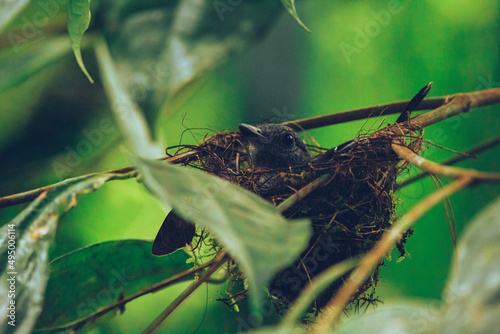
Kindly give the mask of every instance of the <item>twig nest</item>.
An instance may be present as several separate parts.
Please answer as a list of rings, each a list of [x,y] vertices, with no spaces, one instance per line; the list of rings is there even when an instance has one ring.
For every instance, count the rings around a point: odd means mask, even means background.
[[[293,265],[277,274],[269,288],[270,298],[279,314],[284,315],[301,291],[318,275],[327,268],[352,257],[368,252],[395,220],[395,207],[397,199],[392,190],[397,176],[406,168],[391,148],[391,143],[396,139],[401,139],[402,133],[399,126],[389,126],[370,135],[358,138],[348,150],[338,153],[321,149],[316,149],[323,157],[303,166],[276,170],[265,168],[251,169],[245,149],[245,141],[237,131],[213,135],[197,146],[183,148],[198,151],[196,155],[186,159],[183,163],[205,171],[230,181],[258,194],[265,199],[277,205],[314,180],[321,176],[327,175],[328,181],[304,198],[293,205],[284,212],[285,218],[310,218],[312,223],[313,234],[308,246]],[[378,280],[378,267],[372,274],[371,278],[362,285],[351,303],[358,307],[361,302],[375,303],[374,291],[367,292],[370,288],[374,288]],[[311,306],[310,311],[313,315],[317,314],[339,287],[344,283],[339,279],[320,295]],[[411,136],[411,146],[418,151],[421,146],[421,136]],[[242,277],[235,266],[231,275],[232,279],[239,281]],[[402,257],[406,253],[401,243],[398,247]],[[243,292],[233,291],[238,297],[245,296]],[[240,298],[231,298],[226,299],[234,302]],[[407,231],[403,240],[413,232]]]

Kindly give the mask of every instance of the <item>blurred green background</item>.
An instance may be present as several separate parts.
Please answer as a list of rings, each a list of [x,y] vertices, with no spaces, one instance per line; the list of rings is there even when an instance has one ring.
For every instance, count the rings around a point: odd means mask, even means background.
[[[299,15],[313,33],[308,35],[284,10],[266,39],[242,54],[231,58],[207,74],[177,102],[163,107],[154,126],[157,137],[164,145],[195,144],[213,131],[234,130],[239,122],[258,123],[265,119],[285,121],[409,99],[431,80],[434,84],[429,97],[500,87],[499,13],[500,1],[473,2],[462,0],[437,1],[337,1],[321,2],[305,1],[297,4]],[[95,129],[102,129],[102,119],[113,119],[100,84],[91,85],[79,70],[72,55],[67,55],[16,87],[0,94],[0,157],[1,165],[0,196],[43,186],[67,177],[129,165],[120,145],[120,138],[116,127],[103,135],[102,141],[90,148],[87,155],[61,174],[55,167]],[[109,240],[124,239],[153,239],[167,212],[136,180],[110,182],[93,194],[78,197],[79,203],[62,221],[50,256],[55,257],[84,246]],[[442,206],[437,206],[416,223],[414,235],[407,242],[409,257],[397,264],[395,258],[382,269],[377,294],[384,302],[411,297],[428,300],[429,305],[440,300],[452,259],[453,247]],[[228,333],[243,329],[248,317],[248,307],[243,304],[239,313],[214,300],[224,295],[224,286],[203,286],[166,321],[159,332],[172,333]],[[455,150],[465,150],[497,135],[500,127],[499,105],[480,109],[426,129],[424,139]],[[95,329],[96,333],[130,333],[142,331],[186,285],[180,285],[127,304],[124,314],[100,325]],[[460,192],[451,198],[459,235],[475,213],[500,194],[500,187],[493,185],[481,185]],[[309,133],[324,147],[331,147],[355,136],[365,121],[357,121],[314,130]],[[427,179],[400,190],[399,214],[402,214],[435,189],[431,180]],[[486,171],[498,170],[500,149],[495,148],[459,165]],[[434,161],[442,161],[453,154],[431,146],[423,155]],[[25,206],[20,205],[0,210],[0,223],[5,224]],[[99,77],[92,52],[84,52],[84,59],[91,75]],[[378,127],[379,119],[367,121],[365,128]],[[389,116],[386,121],[393,122],[397,116]]]

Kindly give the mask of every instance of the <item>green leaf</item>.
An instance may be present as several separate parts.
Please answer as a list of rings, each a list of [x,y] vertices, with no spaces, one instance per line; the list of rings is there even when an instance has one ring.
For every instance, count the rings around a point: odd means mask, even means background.
[[[31,2],[28,0],[18,0],[14,1],[10,0],[2,0],[0,3],[0,33],[20,12]]]
[[[11,305],[11,301],[15,301],[15,327],[8,325],[9,318],[4,315],[0,320],[0,332],[6,332],[14,329],[20,333],[30,333],[42,309],[44,294],[48,277],[48,251],[56,232],[57,224],[63,214],[64,214],[77,204],[76,195],[91,192],[98,188],[108,180],[116,176],[112,174],[103,174],[77,178],[62,182],[47,192],[43,193],[15,218],[0,229],[0,263],[1,267],[0,282],[0,310],[6,310]],[[13,281],[15,285],[15,296],[7,298]],[[10,255],[16,258],[8,258],[8,251],[15,251]]]
[[[268,327],[263,327],[258,329],[254,331],[248,332],[250,334],[304,334],[308,333],[308,330],[304,327],[302,327],[298,325],[295,326],[291,328],[290,327],[284,328],[278,326]]]
[[[23,82],[52,62],[54,62],[71,50],[65,37],[55,37],[30,43],[26,46],[16,51],[12,49],[0,53],[0,92],[3,92]]]
[[[54,329],[71,326],[83,321],[94,320],[97,313],[111,307],[115,302],[139,294],[156,283],[192,268],[192,264],[185,263],[191,257],[185,252],[181,250],[164,257],[156,257],[151,255],[152,242],[141,240],[121,240],[101,243],[80,249],[56,259],[50,263],[50,278],[46,291],[46,306],[37,324],[37,329]],[[178,282],[193,279],[194,274],[182,277]]]
[[[307,32],[311,32],[304,23],[300,19],[296,10],[295,4],[295,0],[281,0],[281,1],[284,6],[292,16],[298,23],[300,26],[304,28]]]
[[[105,11],[100,12],[103,17],[102,22],[105,35],[114,37],[108,39],[109,45],[113,58],[120,70],[118,74],[129,92],[141,91],[141,98],[138,102],[148,115],[154,115],[160,110],[160,106],[168,99],[173,98],[165,107],[171,112],[187,97],[193,93],[198,85],[198,80],[214,67],[224,64],[224,60],[243,52],[252,45],[262,40],[274,26],[283,10],[282,4],[278,1],[159,1],[155,0],[141,1],[112,1],[106,1]]]
[[[127,141],[128,146],[134,152],[139,155],[150,158],[159,158],[163,156],[163,151],[158,144],[154,142],[148,128],[148,125],[141,110],[128,94],[123,85],[121,80],[118,75],[113,61],[111,57],[105,40],[101,38],[96,42],[96,54],[100,72],[103,82],[104,87],[122,134]]]
[[[335,330],[332,329],[329,333],[334,334],[371,333],[387,333],[410,334],[415,334],[432,333],[432,325],[435,320],[439,318],[439,311],[423,304],[401,304],[392,306],[384,306],[362,316],[351,317],[343,323]]]
[[[307,220],[286,221],[272,204],[252,193],[226,181],[199,171],[158,161],[131,156],[132,161],[138,170],[145,184],[151,192],[167,206],[173,207],[176,213],[186,220],[198,223],[209,228],[237,262],[247,277],[252,291],[251,295],[255,306],[260,306],[263,290],[278,271],[292,264],[307,245],[311,235],[311,227]]]
[[[70,0],[68,8],[68,31],[73,51],[78,64],[91,83],[95,83],[94,82],[84,65],[81,53],[81,40],[90,23],[91,16],[90,7],[90,0]]]
[[[453,265],[445,296],[447,317],[442,325],[446,332],[467,333],[489,333],[498,332],[500,308],[500,263],[499,259],[500,249],[500,197],[476,215],[464,233],[458,245],[458,265]]]

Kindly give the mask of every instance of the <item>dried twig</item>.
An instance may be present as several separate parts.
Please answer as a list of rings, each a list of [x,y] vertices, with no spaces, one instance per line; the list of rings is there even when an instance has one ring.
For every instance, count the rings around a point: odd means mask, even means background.
[[[331,175],[327,174],[324,174],[311,182],[289,197],[277,206],[280,212],[284,212],[302,199],[313,191],[321,187],[330,179]]]
[[[402,158],[411,164],[432,174],[440,175],[448,177],[457,178],[465,176],[472,178],[474,180],[481,180],[500,181],[500,173],[487,173],[474,170],[442,165],[428,160],[417,154],[407,147],[403,146],[399,143],[393,143],[392,146],[393,150]]]
[[[467,150],[464,154],[459,155],[444,161],[439,164],[443,165],[447,165],[447,166],[455,164],[471,157],[475,157],[476,155],[496,146],[500,144],[500,136],[484,142],[471,149]],[[398,190],[425,177],[430,174],[426,172],[424,172],[419,174],[405,180],[398,184],[394,189]]]
[[[350,276],[347,282],[329,302],[323,315],[314,329],[314,333],[327,333],[334,323],[341,315],[345,306],[349,300],[356,292],[379,262],[410,226],[426,212],[439,202],[446,199],[451,195],[472,182],[489,181],[500,181],[500,173],[488,173],[442,165],[428,160],[420,156],[404,145],[403,141],[399,140],[392,143],[392,149],[402,158],[411,164],[432,174],[456,178],[456,181],[430,195],[426,199],[415,206],[388,231],[382,237],[380,241],[361,261],[360,265]],[[412,120],[412,127],[421,128],[486,104],[500,102],[500,90],[493,89],[469,94],[458,94],[454,96],[451,102],[427,114],[419,116]],[[405,133],[410,130],[402,128],[400,132]]]

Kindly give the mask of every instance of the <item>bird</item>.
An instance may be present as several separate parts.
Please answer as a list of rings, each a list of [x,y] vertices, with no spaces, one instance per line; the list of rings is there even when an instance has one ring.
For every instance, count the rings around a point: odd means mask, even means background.
[[[357,140],[353,139],[347,141],[335,147],[316,155],[311,155],[307,147],[294,130],[288,126],[281,124],[266,124],[254,126],[242,123],[238,127],[243,136],[248,140],[249,144],[247,150],[250,157],[250,163],[253,168],[262,167],[266,167],[275,169],[305,165],[312,163],[320,163],[329,161],[334,155],[338,155],[347,151],[354,146]]]
[[[190,244],[195,235],[195,224],[188,222],[177,215],[174,210],[171,210],[164,220],[156,236],[152,246],[152,254],[156,256],[163,256],[168,255],[186,246],[186,244]]]
[[[307,164],[311,159],[311,155],[304,142],[300,139],[295,131],[287,126],[279,124],[265,124],[258,126],[254,126],[242,123],[238,127],[243,136],[248,140],[249,144],[247,149],[250,159],[251,166],[254,168],[258,167],[279,168],[290,167]]]
[[[250,164],[252,168],[264,167],[274,169],[305,165],[310,162],[312,157],[305,144],[299,137],[295,131],[287,126],[279,124],[263,124],[258,126],[254,126],[242,123],[238,126],[241,133],[248,142],[247,150],[250,160]],[[156,256],[162,256],[170,254],[190,243],[195,235],[195,225],[180,218],[173,209],[166,217],[153,243],[152,250],[152,254]],[[264,187],[270,187],[273,183],[266,180]]]
[[[262,167],[275,169],[299,166],[311,163],[319,163],[328,161],[334,156],[347,151],[352,148],[357,141],[356,139],[349,140],[333,148],[314,156],[310,153],[305,144],[293,129],[283,124],[264,124],[256,126],[240,123],[238,127],[242,135],[248,142],[247,150],[252,168]],[[153,243],[152,254],[158,256],[168,255],[190,243],[195,235],[195,225],[180,218],[172,209],[165,219]],[[423,99],[431,88],[432,83],[429,83],[408,103],[396,121],[398,123],[409,121],[411,113]],[[263,174],[260,187],[265,190],[270,190],[278,185]],[[358,140],[365,140],[365,137]]]

